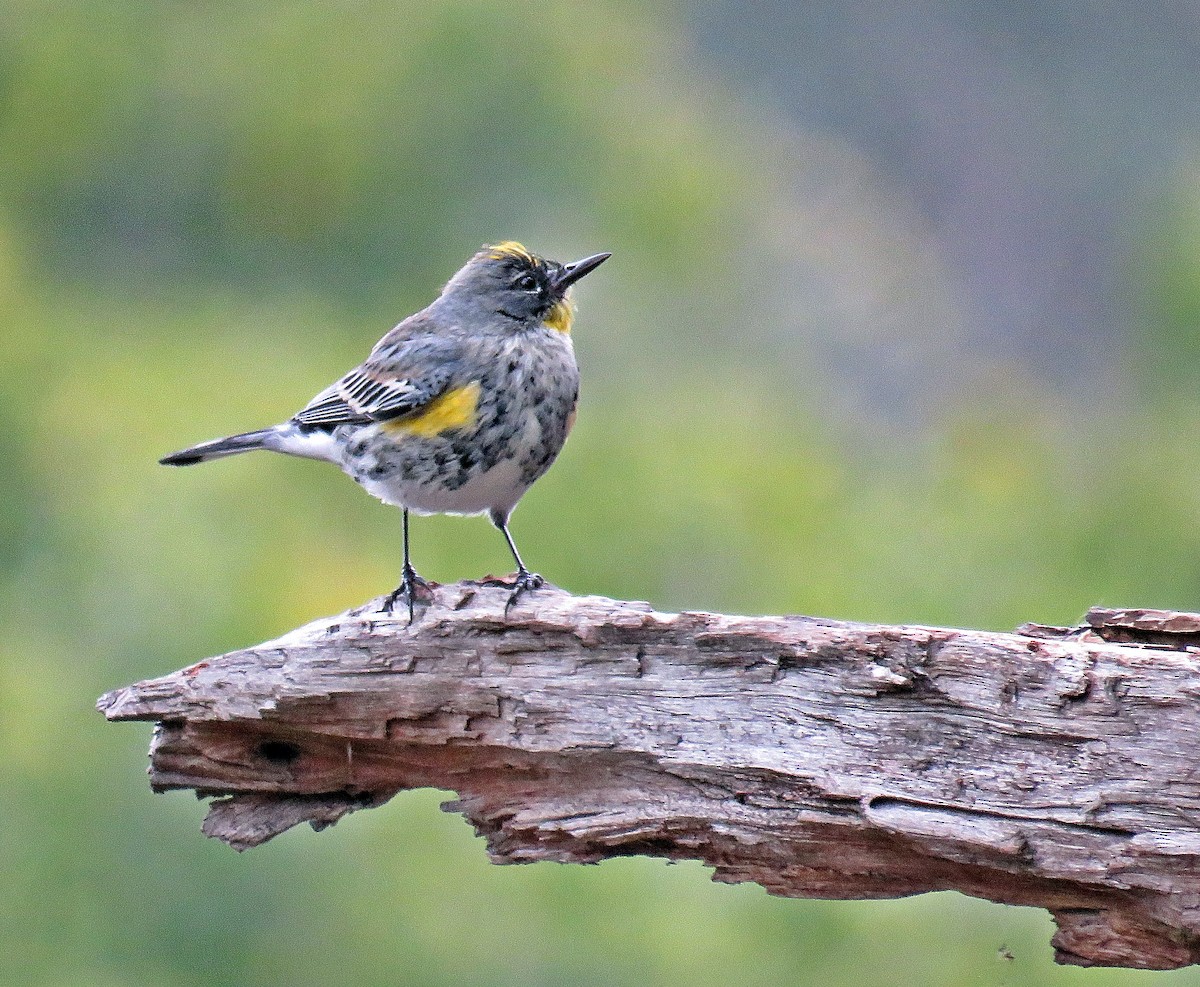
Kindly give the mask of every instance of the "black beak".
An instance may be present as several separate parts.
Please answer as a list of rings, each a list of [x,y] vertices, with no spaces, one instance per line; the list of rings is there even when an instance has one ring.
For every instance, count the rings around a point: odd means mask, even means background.
[[[598,267],[612,255],[608,252],[604,252],[593,255],[572,263],[565,265],[553,280],[553,288],[559,292],[565,292],[567,288]]]

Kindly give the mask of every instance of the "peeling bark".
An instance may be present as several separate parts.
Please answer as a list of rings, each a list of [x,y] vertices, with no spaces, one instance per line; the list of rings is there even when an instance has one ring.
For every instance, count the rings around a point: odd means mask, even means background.
[[[539,589],[505,615],[506,590],[465,583],[433,588],[411,627],[372,604],[302,627],[280,639],[106,694],[98,705],[109,719],[155,721],[150,773],[153,790],[188,788],[215,797],[203,831],[245,850],[303,821],[323,829],[355,809],[380,805],[400,790],[430,786],[458,792],[446,809],[463,813],[484,837],[494,862],[589,861],[634,854],[705,861],[719,882],[755,881],[774,894],[797,897],[882,898],[943,889],[1051,910],[1059,927],[1054,943],[1060,963],[1168,969],[1200,961],[1200,708],[1200,616],[1173,612],[1093,610],[1080,629],[1026,625],[1016,634],[846,623],[813,618],[658,613],[645,605]]]

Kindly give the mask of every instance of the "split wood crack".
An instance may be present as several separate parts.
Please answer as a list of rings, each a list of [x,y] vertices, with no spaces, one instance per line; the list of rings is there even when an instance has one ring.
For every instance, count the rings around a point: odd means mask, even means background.
[[[379,601],[308,625],[278,639],[106,694],[98,706],[110,720],[155,721],[150,776],[154,791],[187,788],[214,798],[202,830],[244,850],[303,822],[322,829],[354,810],[381,805],[400,790],[434,786],[459,793],[446,808],[466,815],[497,862],[595,861],[634,854],[704,861],[723,882],[755,881],[774,894],[797,897],[883,898],[948,888],[1000,902],[1047,907],[1059,926],[1053,941],[1059,962],[1164,969],[1200,961],[1200,614],[1094,609],[1077,629],[1026,625],[1014,634],[849,623],[811,618],[656,613],[646,604],[573,596],[550,587],[527,595],[506,615],[507,590],[464,583],[433,587],[414,623],[379,612]]]

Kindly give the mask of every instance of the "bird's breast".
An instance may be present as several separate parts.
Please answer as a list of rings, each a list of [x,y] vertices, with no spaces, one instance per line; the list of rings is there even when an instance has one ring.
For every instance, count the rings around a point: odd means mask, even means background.
[[[422,512],[471,513],[494,511],[506,514],[529,486],[548,469],[567,440],[578,389],[578,374],[569,338],[543,330],[532,339],[513,339],[464,357],[457,384],[412,418],[360,428],[347,444],[343,468],[380,499]]]

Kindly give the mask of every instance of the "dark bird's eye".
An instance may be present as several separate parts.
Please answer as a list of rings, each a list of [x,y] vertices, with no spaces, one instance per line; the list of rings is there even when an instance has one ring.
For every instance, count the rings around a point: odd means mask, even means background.
[[[515,287],[527,291],[533,291],[538,287],[537,282],[533,275],[529,273],[525,273],[518,278],[514,283]]]

